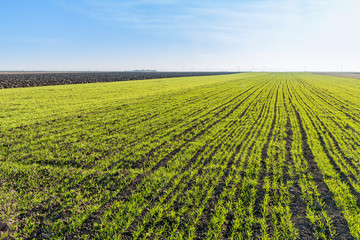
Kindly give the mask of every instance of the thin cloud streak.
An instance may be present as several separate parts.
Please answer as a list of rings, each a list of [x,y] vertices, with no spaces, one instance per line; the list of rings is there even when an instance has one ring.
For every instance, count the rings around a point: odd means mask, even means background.
[[[195,40],[199,39],[199,32],[207,36],[213,36],[216,34],[224,34],[229,37],[219,37],[215,39],[236,39],[240,40],[249,37],[257,36],[263,34],[268,38],[271,32],[284,30],[286,28],[301,28],[306,18],[320,18],[322,15],[322,9],[324,5],[324,1],[301,1],[301,4],[297,1],[290,0],[286,1],[272,0],[262,1],[231,1],[224,3],[210,1],[206,2],[200,1],[194,3],[190,1],[186,4],[182,1],[148,1],[124,1],[120,2],[109,1],[87,0],[80,10],[82,14],[86,14],[100,21],[109,22],[116,22],[123,27],[169,34],[180,35],[185,38],[196,36]],[[79,11],[79,8],[74,7],[75,11]],[[152,5],[148,8],[144,6]]]

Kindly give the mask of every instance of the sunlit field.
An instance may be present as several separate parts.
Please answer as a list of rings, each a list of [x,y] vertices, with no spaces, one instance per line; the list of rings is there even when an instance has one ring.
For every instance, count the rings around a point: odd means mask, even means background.
[[[34,238],[67,239],[314,239],[360,239],[360,80],[307,73],[241,73],[227,75],[158,79],[120,82],[0,89],[0,208],[1,238],[29,239]]]

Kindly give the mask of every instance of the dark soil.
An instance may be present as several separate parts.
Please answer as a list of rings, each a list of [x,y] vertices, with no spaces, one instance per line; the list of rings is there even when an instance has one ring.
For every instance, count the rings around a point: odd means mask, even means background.
[[[0,88],[8,88],[31,87],[55,85],[77,84],[86,83],[109,82],[152,79],[163,78],[185,77],[196,76],[204,76],[228,74],[232,74],[236,72],[66,72],[68,73],[61,72],[55,73],[51,72],[38,72],[30,73],[32,72],[16,73],[18,72],[10,73],[0,73]]]
[[[318,72],[320,73],[315,73],[317,74],[329,76],[339,77],[350,78],[360,79],[360,73],[356,72],[320,72],[322,73]]]

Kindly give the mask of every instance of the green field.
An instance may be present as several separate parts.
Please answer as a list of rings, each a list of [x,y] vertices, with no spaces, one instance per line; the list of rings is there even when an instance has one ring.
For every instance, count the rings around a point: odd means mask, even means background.
[[[9,226],[1,232],[1,238],[29,239],[36,238],[67,239],[301,239],[360,239],[360,80],[303,73],[243,73],[231,75],[164,79],[122,82],[9,89],[0,89],[0,222]]]

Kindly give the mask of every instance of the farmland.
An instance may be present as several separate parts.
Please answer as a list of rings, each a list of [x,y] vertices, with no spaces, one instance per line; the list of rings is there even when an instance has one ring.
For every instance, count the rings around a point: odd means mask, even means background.
[[[360,80],[304,73],[242,73],[225,75],[100,83],[4,89],[0,89],[0,217],[2,238],[11,237],[17,239],[48,238],[55,239],[331,239],[360,239]]]
[[[227,74],[231,74],[231,72],[173,72],[130,71],[126,72],[0,72],[0,89],[8,88],[29,87],[72,84],[90,83],[109,82],[150,79],[179,77],[202,76],[216,75]]]
[[[318,74],[320,74],[329,76],[344,77],[349,78],[360,79],[360,73],[356,72],[350,73],[352,72],[322,72]]]

